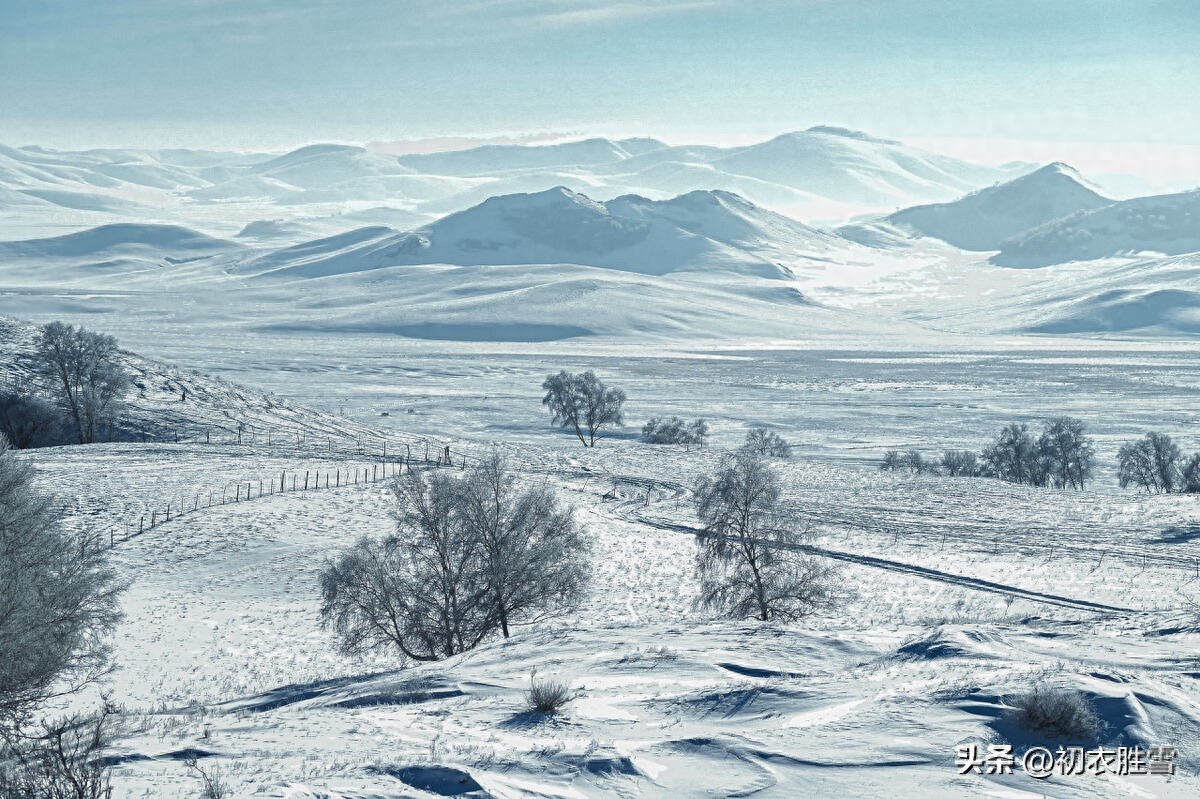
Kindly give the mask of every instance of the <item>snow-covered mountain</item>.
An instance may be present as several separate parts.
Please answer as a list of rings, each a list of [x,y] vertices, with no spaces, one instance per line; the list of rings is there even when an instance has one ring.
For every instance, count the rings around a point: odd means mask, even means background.
[[[500,196],[416,230],[400,233],[384,228],[366,228],[257,257],[241,264],[238,271],[276,277],[319,277],[401,265],[444,264],[462,266],[496,266],[550,264],[575,264],[658,276],[683,270],[784,278],[791,274],[778,260],[780,253],[825,252],[850,246],[833,236],[757,207],[742,198],[726,192],[696,192],[662,202],[629,195],[601,203],[563,187],[538,193]]]
[[[1006,266],[1035,267],[1072,261],[1083,261],[1115,256],[1132,256],[1148,253],[1175,255],[1200,251],[1200,189],[1184,193],[1137,198],[1114,203],[1093,210],[1080,212],[1048,223],[1016,236],[1003,243],[1001,251],[991,259],[993,263]]]
[[[1061,163],[1054,163],[1008,182],[980,190],[952,202],[917,206],[891,214],[886,221],[905,230],[939,239],[963,249],[978,251],[998,250],[1006,239],[1061,217],[1106,206],[1113,202],[1097,193],[1073,168]]]
[[[940,156],[906,145],[839,128],[817,127],[746,146],[669,145],[654,138],[592,139],[536,145],[489,145],[465,150],[396,156],[349,144],[317,143],[283,153],[229,153],[183,150],[120,150],[58,151],[37,147],[0,147],[0,200],[13,214],[0,238],[38,238],[114,222],[173,223],[231,237],[252,221],[298,222],[330,234],[350,230],[357,222],[349,215],[374,207],[408,216],[402,227],[416,227],[500,195],[541,192],[561,185],[601,201],[633,193],[660,201],[697,190],[733,191],[756,204],[804,220],[843,221],[866,212],[878,213],[921,202],[942,201],[1014,176],[1023,166],[992,167]]]

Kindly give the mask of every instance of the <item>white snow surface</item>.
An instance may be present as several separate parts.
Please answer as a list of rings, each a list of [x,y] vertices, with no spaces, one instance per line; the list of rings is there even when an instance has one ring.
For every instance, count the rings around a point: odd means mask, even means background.
[[[1020,270],[890,222],[862,222],[835,235],[764,209],[820,199],[863,207],[946,200],[1013,177],[841,129],[820,128],[744,148],[672,147],[648,138],[391,158],[347,145],[322,145],[276,154],[0,149],[0,199],[11,212],[0,233],[0,314],[0,342],[0,380],[28,374],[34,324],[58,318],[117,335],[134,380],[123,416],[131,441],[23,452],[74,528],[108,537],[118,572],[131,581],[106,692],[126,709],[113,754],[116,797],[190,797],[201,789],[182,759],[221,769],[234,795],[299,798],[562,797],[1193,797],[1200,789],[1200,512],[1193,496],[1149,496],[1118,488],[1113,462],[1119,445],[1152,429],[1170,432],[1186,451],[1198,450],[1200,279],[1188,194],[1113,204],[1048,223],[1022,238]],[[318,622],[317,574],[323,560],[360,537],[392,530],[388,485],[403,456],[425,466],[448,445],[455,468],[499,449],[526,484],[549,485],[572,505],[596,548],[591,587],[580,611],[452,659],[405,669],[391,656],[342,657]],[[786,497],[856,596],[838,612],[791,625],[714,620],[695,608],[693,485],[760,424],[791,440],[795,457],[778,463]],[[1084,692],[1105,723],[1105,745],[1176,745],[1180,753],[1175,777],[958,775],[953,754],[961,743],[1049,744],[1011,722],[1011,702],[1037,679]],[[880,473],[884,450],[981,448],[1008,421],[1032,423],[1064,413],[1084,419],[1097,444],[1098,475],[1085,492],[1039,490],[991,481]],[[1088,189],[1064,167],[951,203],[956,227],[992,237],[1089,199]],[[548,424],[539,386],[548,373],[589,369],[628,392],[627,423],[589,449]],[[639,443],[636,432],[650,416],[708,419],[712,446],[698,451]],[[568,681],[576,694],[563,713],[547,719],[526,713],[522,696],[532,671]],[[1089,232],[1089,247],[1045,244],[1064,225]]]

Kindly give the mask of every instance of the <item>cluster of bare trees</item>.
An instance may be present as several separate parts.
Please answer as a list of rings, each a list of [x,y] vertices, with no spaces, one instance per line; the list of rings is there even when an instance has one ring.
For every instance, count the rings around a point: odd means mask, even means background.
[[[32,360],[35,379],[13,384],[0,389],[0,430],[13,446],[20,449],[58,444],[70,440],[83,444],[101,440],[103,430],[112,433],[121,397],[129,383],[115,337],[60,322],[52,322],[40,327]]]
[[[1118,451],[1118,477],[1121,487],[1135,486],[1144,489],[1149,493],[1200,492],[1200,452],[1185,457],[1178,445],[1166,433],[1150,432],[1141,439],[1125,443]]]
[[[406,660],[436,660],[470,650],[497,631],[507,638],[513,625],[541,620],[569,611],[580,601],[587,579],[591,546],[574,520],[572,508],[561,506],[551,488],[543,487],[521,489],[500,455],[493,455],[460,478],[444,473],[409,472],[395,482],[397,530],[382,540],[365,538],[326,564],[321,573],[321,622],[335,633],[343,652],[392,649]]]
[[[980,456],[968,450],[952,450],[944,452],[940,462],[926,460],[917,449],[903,454],[893,449],[885,454],[881,469],[889,471],[901,470],[916,473],[944,474],[950,476],[991,477],[1010,482],[1042,487],[1070,488],[1082,490],[1094,473],[1095,463],[1094,445],[1083,421],[1069,417],[1059,417],[1045,422],[1040,434],[1036,438],[1025,423],[1012,423],[1005,426],[993,442],[985,447]]]
[[[703,418],[687,422],[678,417],[663,419],[656,417],[650,419],[642,428],[641,435],[644,442],[652,444],[666,444],[681,445],[689,449],[694,446],[702,448],[706,445],[709,432],[708,424]]]
[[[546,392],[542,402],[550,409],[553,423],[573,431],[585,447],[594,447],[597,434],[602,428],[612,426],[624,426],[623,405],[626,400],[625,392],[617,388],[608,388],[591,370],[577,375],[564,370],[555,375],[549,375],[541,386]]]
[[[781,503],[781,481],[763,455],[746,446],[724,457],[715,475],[700,480],[695,487],[695,510],[704,527],[698,537],[696,571],[700,586],[699,605],[726,617],[789,621],[835,607],[842,598],[839,570],[810,553],[806,544],[809,536],[800,519]]]

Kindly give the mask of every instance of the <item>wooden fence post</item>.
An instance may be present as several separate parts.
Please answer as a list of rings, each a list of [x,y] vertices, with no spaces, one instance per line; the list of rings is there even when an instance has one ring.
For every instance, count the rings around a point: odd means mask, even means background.
[[[306,491],[308,490],[309,478],[309,472],[307,469],[306,472],[304,484],[304,490]]]
[[[280,489],[280,493],[284,493],[286,491],[285,478],[285,472],[281,473]]]

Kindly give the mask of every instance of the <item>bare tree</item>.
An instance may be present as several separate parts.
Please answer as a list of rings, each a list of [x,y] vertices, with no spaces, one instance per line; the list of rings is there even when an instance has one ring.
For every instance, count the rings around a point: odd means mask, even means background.
[[[896,471],[902,468],[904,456],[897,450],[892,449],[886,452],[879,468],[884,471]]]
[[[1048,478],[1056,487],[1063,488],[1067,487],[1082,490],[1086,481],[1091,477],[1094,466],[1094,450],[1091,440],[1086,434],[1086,424],[1080,420],[1067,417],[1059,417],[1046,423],[1044,431],[1039,440],[1038,450],[1048,466]]]
[[[590,370],[579,376],[565,371],[548,376],[541,386],[547,392],[542,403],[550,408],[553,423],[565,428],[572,429],[585,447],[594,447],[597,431],[608,426],[624,426],[622,407],[627,397],[621,389],[609,388]]]
[[[1039,457],[1037,445],[1030,434],[1026,424],[1012,423],[1005,426],[995,441],[984,449],[983,456],[988,473],[992,476],[1008,482],[1029,484],[1033,482],[1039,471],[1037,461]]]
[[[699,605],[733,618],[794,620],[831,607],[839,601],[836,569],[801,551],[804,538],[798,519],[779,508],[781,489],[777,475],[759,454],[743,449],[724,458],[715,476],[699,480],[694,493],[697,513],[704,527],[698,538],[697,571],[700,583]]]
[[[1184,489],[1188,482],[1186,466],[1181,470],[1182,454],[1179,448],[1168,435],[1155,432],[1146,434],[1142,439],[1122,445],[1118,452],[1118,476],[1121,487],[1136,485],[1151,493],[1169,493]]]
[[[551,488],[543,487],[521,491],[501,456],[495,453],[472,470],[462,484],[462,510],[467,536],[480,551],[480,562],[500,629],[505,638],[510,637],[510,623],[535,621],[574,609],[581,599],[588,578],[589,544],[574,522],[572,508],[561,508]]]
[[[0,435],[0,731],[19,727],[40,704],[92,682],[105,673],[110,650],[104,638],[120,619],[119,603],[120,583],[105,561],[102,542],[89,537],[70,535],[61,528],[60,517],[49,498],[35,489],[32,470],[16,458]]]
[[[949,450],[944,452],[940,464],[943,471],[946,475],[953,477],[961,476],[972,477],[977,475],[979,469],[977,456],[974,452],[966,450]]]
[[[496,630],[509,636],[511,624],[545,618],[576,606],[586,581],[588,548],[574,523],[571,509],[560,507],[549,488],[518,491],[502,460],[492,458],[463,478],[410,472],[395,482],[397,533],[380,541],[364,538],[325,565],[320,575],[323,625],[336,633],[341,650],[350,653],[395,647],[406,660],[435,660],[471,650]]]
[[[79,443],[95,443],[100,425],[108,419],[128,384],[128,377],[122,365],[115,338],[59,322],[51,322],[42,327],[36,343],[35,364],[48,389],[71,421]]]
[[[476,647],[489,632],[492,607],[481,572],[478,550],[464,530],[455,479],[439,472],[427,478],[420,472],[409,472],[392,486],[398,503],[396,534],[380,541],[365,538],[325,566],[321,575],[322,623],[337,633],[342,651],[351,653],[394,646],[407,660],[428,661],[454,655]]]
[[[901,457],[900,466],[907,469],[914,474],[920,474],[926,471],[927,467],[923,457],[917,449],[910,450]]]
[[[789,458],[791,454],[791,446],[779,433],[760,427],[750,429],[743,446],[760,455],[778,458]]]
[[[1194,453],[1184,462],[1180,468],[1181,491],[1189,493],[1195,493],[1200,492],[1200,453]]]

